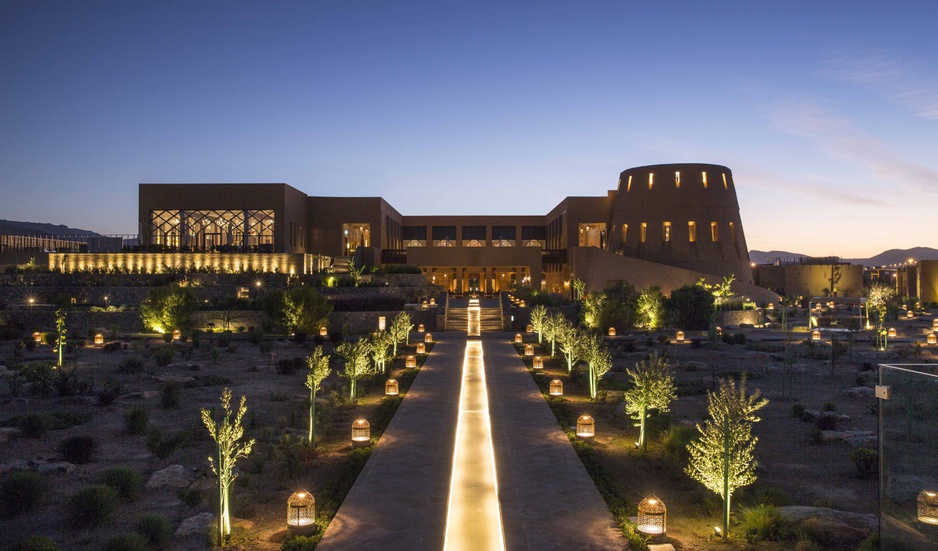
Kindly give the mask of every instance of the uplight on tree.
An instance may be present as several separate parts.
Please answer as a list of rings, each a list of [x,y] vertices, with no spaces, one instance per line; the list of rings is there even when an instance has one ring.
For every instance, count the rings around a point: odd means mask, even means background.
[[[383,331],[379,331],[372,334],[370,340],[371,350],[370,348],[371,357],[375,367],[375,372],[385,372],[393,337],[387,332]]]
[[[541,305],[537,305],[532,308],[530,315],[531,325],[533,329],[538,335],[538,342],[540,345],[543,341],[543,334],[548,318],[548,314],[545,306]]]
[[[588,363],[589,369],[589,384],[590,396],[592,400],[596,400],[598,395],[598,388],[599,380],[612,369],[612,359],[608,350],[603,346],[601,338],[595,335],[589,335],[584,344],[584,349],[583,359]]]
[[[584,345],[587,337],[586,333],[575,327],[571,323],[567,322],[560,330],[557,338],[562,353],[566,361],[568,369],[568,373],[572,371],[572,367],[582,359],[584,350]]]
[[[631,389],[625,392],[624,396],[626,412],[637,421],[636,425],[640,430],[637,444],[647,451],[646,422],[649,416],[649,410],[656,410],[660,412],[669,412],[670,403],[677,398],[673,374],[666,358],[654,354],[651,358],[636,363],[636,368],[627,370],[633,384]]]
[[[398,343],[402,342],[406,345],[409,345],[409,334],[414,326],[408,313],[401,311],[393,320],[389,329],[389,332],[392,338],[393,356],[397,356],[397,349]]]
[[[58,309],[55,314],[56,318],[56,336],[57,364],[58,368],[63,366],[64,355],[64,351],[66,343],[67,328],[66,325],[66,314],[63,309]]]
[[[309,367],[305,384],[310,391],[309,398],[309,419],[308,442],[311,447],[315,446],[315,405],[316,395],[321,387],[321,383],[328,377],[331,372],[329,365],[329,356],[323,353],[322,347],[318,345],[311,355],[306,358],[306,362]]]
[[[761,419],[754,414],[767,404],[768,400],[760,397],[759,389],[749,396],[746,391],[745,378],[738,385],[731,379],[721,379],[719,391],[708,393],[708,406],[709,418],[701,425],[696,425],[701,437],[687,445],[690,459],[685,471],[690,477],[700,482],[707,488],[723,498],[723,520],[722,535],[725,539],[728,530],[731,498],[736,489],[752,484],[756,479],[756,464],[754,449],[759,438],[752,435],[752,426]]]
[[[357,404],[357,381],[361,378],[366,376],[372,373],[369,357],[371,349],[371,345],[368,339],[362,338],[357,341],[346,341],[337,347],[336,352],[345,359],[345,366],[341,375],[350,380],[350,400],[353,404]]]

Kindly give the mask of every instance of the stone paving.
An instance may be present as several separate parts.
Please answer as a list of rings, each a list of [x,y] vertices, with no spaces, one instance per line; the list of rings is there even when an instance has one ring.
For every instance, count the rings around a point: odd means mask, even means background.
[[[482,339],[504,532],[508,551],[608,550],[628,548],[612,516],[540,392],[509,341],[509,333],[486,333]],[[443,333],[428,359],[317,548],[323,551],[350,550],[441,550],[443,545],[461,374],[466,338],[458,333]]]

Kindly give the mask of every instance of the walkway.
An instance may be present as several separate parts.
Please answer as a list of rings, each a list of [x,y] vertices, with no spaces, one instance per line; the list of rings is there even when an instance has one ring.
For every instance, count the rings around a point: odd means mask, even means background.
[[[621,550],[627,547],[606,506],[553,415],[508,339],[508,333],[486,333],[482,340],[502,519],[508,551],[587,550]],[[431,354],[317,548],[322,551],[367,550],[441,550],[443,546],[462,367],[466,339],[457,333],[444,333]]]

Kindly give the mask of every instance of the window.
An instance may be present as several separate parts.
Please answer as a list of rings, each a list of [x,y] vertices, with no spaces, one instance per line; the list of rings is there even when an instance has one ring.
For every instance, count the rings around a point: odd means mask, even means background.
[[[693,243],[696,242],[696,223],[693,221],[688,221],[688,228],[689,242]]]
[[[676,188],[680,189],[680,172],[678,171],[676,172],[675,173],[675,180]]]
[[[544,248],[546,240],[546,230],[545,226],[522,226],[521,230],[522,234],[522,245],[526,247],[532,246]]]
[[[482,247],[486,246],[486,226],[462,226],[462,246],[467,247]]]
[[[516,226],[492,226],[492,246],[497,247],[511,247],[516,245]]]
[[[729,225],[731,236],[732,241],[734,244],[737,243],[737,237],[735,224],[732,222],[730,222]]]
[[[641,244],[646,242],[647,230],[647,223],[643,222],[642,222],[640,226],[640,240]]]
[[[723,183],[725,189],[728,189],[728,185],[726,175],[725,173],[722,173],[722,177]]]
[[[405,247],[423,247],[427,246],[427,230],[426,226],[404,226],[402,229],[402,234]]]
[[[254,251],[273,252],[274,218],[274,210],[155,210],[150,212],[150,244],[161,245],[170,248],[187,247],[193,251]],[[286,230],[286,244],[296,245],[295,224],[289,224]]]
[[[719,242],[719,226],[718,222],[713,221],[715,222],[711,222],[711,236],[712,242]]]
[[[622,245],[624,246],[626,242],[627,238],[628,228],[628,224],[623,224],[622,226],[621,233],[621,237]]]
[[[707,172],[703,170],[702,175],[702,181],[704,189],[707,189],[708,185]]]
[[[438,247],[454,247],[456,240],[456,226],[433,226],[432,230],[433,246]]]
[[[582,247],[592,247],[605,248],[606,236],[606,223],[580,223],[578,230],[578,245]]]
[[[632,180],[632,175],[630,175],[628,179],[627,188],[627,192],[630,191]]]
[[[347,223],[342,225],[343,231],[343,248],[344,256],[351,256],[359,246],[370,247],[370,224],[366,223]]]
[[[666,242],[670,242],[671,238],[671,222],[666,220],[663,224],[663,240]]]
[[[654,173],[649,173],[648,183],[648,187],[650,191],[651,190],[653,186],[654,178]]]

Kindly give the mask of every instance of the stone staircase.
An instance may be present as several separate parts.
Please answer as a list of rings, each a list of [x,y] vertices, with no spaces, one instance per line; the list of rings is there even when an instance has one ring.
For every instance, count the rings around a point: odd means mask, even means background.
[[[461,298],[450,298],[446,311],[444,331],[456,331],[467,332],[469,327],[469,299]],[[479,323],[481,332],[502,331],[504,327],[501,306],[498,298],[484,299],[479,299]]]
[[[499,331],[503,331],[503,322],[501,306],[498,298],[492,298],[490,299],[480,299],[480,328],[481,332]]]
[[[451,298],[450,297],[446,311],[444,327],[444,331],[455,331],[466,332],[468,329],[468,311],[469,299]]]

